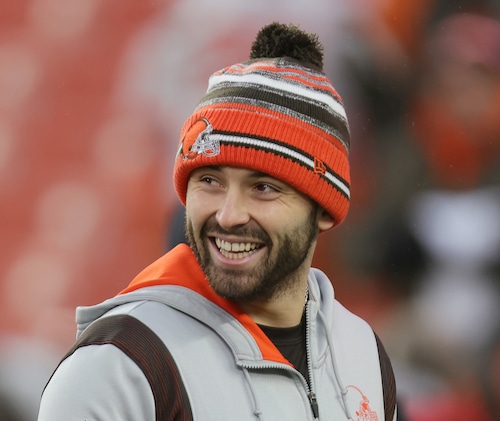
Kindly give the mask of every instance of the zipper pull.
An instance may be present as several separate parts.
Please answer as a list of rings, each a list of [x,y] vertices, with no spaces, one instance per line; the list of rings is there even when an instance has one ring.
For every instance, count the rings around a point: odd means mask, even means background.
[[[317,419],[319,416],[319,409],[317,401],[316,396],[313,392],[310,392],[309,395],[308,395],[312,411],[315,419]]]

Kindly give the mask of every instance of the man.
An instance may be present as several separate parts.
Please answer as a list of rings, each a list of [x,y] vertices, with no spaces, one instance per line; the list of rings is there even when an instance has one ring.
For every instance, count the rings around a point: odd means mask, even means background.
[[[395,420],[395,393],[393,373],[385,351],[369,326],[337,303],[328,277],[311,265],[318,234],[331,228],[345,219],[349,202],[348,127],[342,101],[322,71],[322,48],[317,38],[294,27],[274,23],[261,29],[252,47],[250,59],[212,74],[206,94],[183,126],[174,172],[175,189],[186,208],[186,231],[190,246],[181,244],[140,273],[122,293],[100,305],[77,309],[78,341],[53,374],[42,396],[39,420],[346,420]]]

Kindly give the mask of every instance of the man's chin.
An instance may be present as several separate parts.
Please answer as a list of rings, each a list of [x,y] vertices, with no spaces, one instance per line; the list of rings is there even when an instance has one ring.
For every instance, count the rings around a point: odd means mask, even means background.
[[[210,285],[217,295],[230,300],[240,302],[255,300],[258,296],[258,286],[254,285],[255,280],[249,279],[237,273],[238,271],[224,272],[224,278],[221,278],[221,274],[219,270],[215,278],[208,275]]]

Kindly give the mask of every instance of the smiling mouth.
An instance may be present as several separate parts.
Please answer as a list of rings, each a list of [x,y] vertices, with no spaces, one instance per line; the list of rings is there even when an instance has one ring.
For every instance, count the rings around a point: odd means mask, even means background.
[[[254,253],[264,245],[260,243],[246,242],[231,242],[223,240],[219,238],[215,237],[214,240],[215,244],[223,256],[229,259],[240,259],[248,256]]]

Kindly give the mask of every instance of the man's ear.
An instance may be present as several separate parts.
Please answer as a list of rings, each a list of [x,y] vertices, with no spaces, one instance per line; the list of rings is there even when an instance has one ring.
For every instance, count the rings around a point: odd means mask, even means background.
[[[330,214],[324,209],[323,208],[319,208],[318,213],[319,211],[318,220],[318,227],[320,231],[326,231],[332,228],[335,224],[334,220]]]

